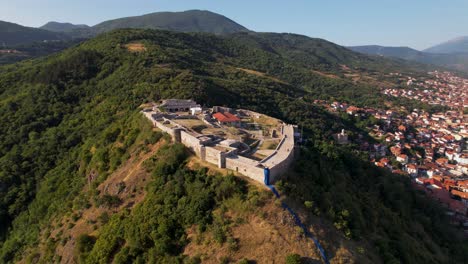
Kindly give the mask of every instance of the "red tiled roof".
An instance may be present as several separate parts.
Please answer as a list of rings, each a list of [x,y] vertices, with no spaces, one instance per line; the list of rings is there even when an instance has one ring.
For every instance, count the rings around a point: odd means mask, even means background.
[[[468,199],[468,194],[467,192],[463,192],[456,190],[451,190],[452,195],[455,195],[460,197],[464,199]]]
[[[231,114],[231,113],[226,112],[224,113],[218,112],[214,114],[213,113],[213,117],[219,121],[220,122],[238,122],[241,120],[236,116]]]
[[[443,188],[443,185],[440,180],[439,180],[435,178],[420,178],[420,179],[423,183],[425,185],[435,185],[441,188]]]
[[[467,186],[468,188],[468,180],[460,180],[462,181],[457,181],[458,185],[461,186]]]
[[[350,106],[349,108],[348,106],[347,112],[354,112],[361,111],[361,108],[356,107],[354,106]]]
[[[445,138],[447,140],[454,140],[455,138],[451,135],[446,135],[442,138]]]

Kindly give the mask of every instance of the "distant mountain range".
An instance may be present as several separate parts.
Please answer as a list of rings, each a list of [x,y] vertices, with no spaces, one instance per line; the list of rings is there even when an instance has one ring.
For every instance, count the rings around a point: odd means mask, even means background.
[[[0,21],[0,47],[16,48],[21,47],[22,56],[18,56],[18,60],[28,58],[29,45],[35,45],[37,51],[37,42],[48,43],[53,42],[76,43],[76,40],[91,38],[101,33],[124,28],[137,28],[160,29],[183,32],[205,32],[219,35],[251,31],[245,27],[222,15],[208,11],[198,10],[191,10],[182,12],[157,12],[140,16],[128,17],[105,21],[91,27],[83,24],[77,25],[69,23],[49,22],[39,28],[26,27],[16,24]],[[349,47],[352,51],[373,55],[398,58],[406,60],[446,67],[462,71],[468,72],[468,37],[461,37],[429,48],[421,52],[407,47],[385,47],[372,45]],[[16,57],[9,57],[8,63],[16,61]],[[36,54],[47,54],[47,52],[40,52]],[[3,59],[0,58],[0,65]]]
[[[90,27],[86,25],[76,25],[69,23],[50,22],[39,28],[51,31],[64,33],[71,37],[93,37],[101,33],[107,32],[118,29],[129,28],[152,29],[159,29],[183,32],[203,32],[217,34],[226,34],[249,31],[248,29],[224,16],[209,11],[197,10],[191,10],[180,12],[160,12],[152,13],[140,16],[128,17],[105,21],[94,26]]]
[[[60,32],[52,32],[47,30],[22,26],[17,24],[12,23],[3,21],[0,21],[0,47],[5,46],[12,46],[32,43],[33,42],[38,42],[57,41],[70,39],[70,36]]]
[[[427,52],[427,50],[442,50],[443,43],[442,44],[424,51],[420,51],[407,47],[389,47],[374,45],[357,46],[349,47],[348,48],[354,51],[366,54],[388,57],[393,57],[416,62],[440,66],[464,72],[468,72],[468,50],[464,53],[435,53]],[[440,46],[441,48],[436,48]]]
[[[0,21],[0,48],[8,48],[17,50],[19,53],[11,54],[0,54],[0,64],[5,64],[52,53],[58,51],[75,44],[80,40],[94,37],[99,34],[117,29],[126,28],[136,28],[159,29],[184,32],[203,32],[217,34],[217,35],[244,32],[248,32],[248,29],[226,17],[212,12],[199,10],[191,10],[182,12],[158,12],[139,16],[122,18],[103,22],[91,27],[83,24],[77,25],[69,23],[49,22],[39,28],[26,27],[16,24]],[[49,44],[54,41],[53,45]]]
[[[446,54],[461,53],[468,53],[468,36],[464,36],[462,37],[456,38],[448,41],[429,48],[422,51],[432,53],[442,53]]]
[[[160,29],[184,32],[202,32],[218,34],[225,34],[250,31],[248,29],[224,16],[209,11],[195,10],[180,12],[160,12],[148,14],[140,16],[121,18],[100,23],[92,27],[85,25],[77,25],[69,23],[49,22],[39,28],[35,28],[27,27],[12,23],[0,21],[0,45],[7,46],[11,46],[27,44],[40,41],[51,41],[68,40],[72,38],[89,38],[101,33],[123,28],[137,28]]]
[[[423,53],[417,50],[407,47],[390,47],[374,45],[365,45],[363,46],[355,46],[349,47],[351,50],[362,53],[374,55],[389,56],[391,57],[406,58],[418,56],[422,56],[424,54]]]
[[[224,16],[209,11],[195,10],[188,10],[190,11],[178,12],[160,12],[148,14],[140,16],[122,18],[113,20],[106,21],[92,27],[91,32],[96,34],[122,28],[140,28],[161,29],[185,32],[204,32],[218,34],[225,34],[250,31],[248,29]]]
[[[63,23],[51,21],[44,25],[39,28],[42,29],[54,32],[60,32],[69,33],[73,31],[73,30],[82,29],[86,29],[91,28],[87,25],[81,24],[77,25],[69,23]]]

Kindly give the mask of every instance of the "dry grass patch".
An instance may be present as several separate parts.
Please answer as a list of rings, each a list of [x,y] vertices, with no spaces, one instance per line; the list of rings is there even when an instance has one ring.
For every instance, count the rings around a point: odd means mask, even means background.
[[[281,121],[275,118],[264,115],[260,115],[258,118],[254,118],[254,121],[262,126],[269,127],[278,127],[281,125]]]
[[[252,74],[258,76],[264,77],[265,75],[266,74],[258,71],[257,71],[249,69],[241,68],[235,68],[237,69],[245,72],[249,74]]]
[[[249,69],[241,68],[236,68],[236,69],[244,72],[250,74],[261,77],[267,78],[273,81],[278,82],[283,84],[287,84],[287,83],[277,78],[270,76],[266,75],[265,73]]]
[[[173,121],[179,124],[189,128],[192,129],[202,126],[206,126],[206,124],[202,121],[198,119],[177,119]]]
[[[294,222],[287,212],[278,207],[271,198],[266,200],[264,205],[259,207],[255,206],[251,208],[244,208],[246,202],[241,202],[234,197],[230,200],[226,201],[228,212],[224,213],[225,220],[227,218],[229,223],[228,239],[222,244],[215,242],[212,232],[199,233],[195,231],[195,227],[187,231],[190,242],[184,249],[184,254],[191,256],[200,256],[203,263],[219,263],[223,257],[228,257],[232,263],[236,263],[243,258],[260,263],[283,263],[286,256],[292,252],[297,252],[302,256],[306,256],[313,261],[320,261],[320,257],[317,253],[314,245],[295,230],[294,226]],[[231,241],[235,241],[235,248],[233,247]]]
[[[124,163],[103,182],[97,188],[101,194],[100,196],[107,194],[117,197],[123,202],[118,205],[110,208],[103,206],[97,207],[92,205],[88,208],[73,212],[71,217],[65,217],[61,219],[56,223],[62,228],[57,228],[53,230],[50,237],[61,238],[68,238],[63,244],[58,243],[55,254],[60,255],[63,263],[75,263],[75,257],[74,252],[77,239],[81,234],[87,234],[97,236],[99,231],[99,227],[103,224],[102,219],[104,215],[110,216],[126,208],[131,209],[144,200],[146,193],[146,185],[151,181],[151,174],[145,170],[144,161],[152,157],[157,150],[164,144],[164,140],[161,140],[153,145],[147,145],[147,151],[133,152],[130,158]],[[84,186],[83,194],[88,192],[89,185]],[[79,217],[75,221],[73,218],[77,213]],[[39,245],[43,248],[45,245]],[[69,223],[73,223],[72,227]]]
[[[322,72],[316,70],[312,70],[312,72],[322,76],[334,79],[340,79],[340,77],[336,75]]]
[[[260,147],[261,150],[275,150],[279,144],[280,143],[280,139],[276,139],[274,140],[265,140],[261,146]]]
[[[125,47],[126,47],[128,51],[133,52],[143,52],[147,50],[143,43],[130,43],[128,44],[126,44]]]

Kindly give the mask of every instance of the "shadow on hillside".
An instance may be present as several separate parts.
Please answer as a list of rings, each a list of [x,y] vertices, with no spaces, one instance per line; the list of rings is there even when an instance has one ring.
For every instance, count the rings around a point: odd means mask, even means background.
[[[308,264],[322,264],[323,262],[319,260],[314,259],[307,257],[301,257],[301,263]]]

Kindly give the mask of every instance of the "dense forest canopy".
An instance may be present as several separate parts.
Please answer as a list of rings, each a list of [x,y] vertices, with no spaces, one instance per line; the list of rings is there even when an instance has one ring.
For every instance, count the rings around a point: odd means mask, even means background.
[[[120,30],[108,33],[52,56],[0,67],[0,121],[0,252],[1,262],[13,262],[21,258],[24,250],[36,246],[42,231],[53,217],[63,214],[80,204],[80,193],[90,172],[97,173],[102,181],[128,157],[128,151],[136,142],[152,139],[151,130],[138,112],[141,104],[165,98],[191,98],[205,105],[221,105],[246,108],[274,116],[303,127],[309,142],[303,146],[303,156],[295,163],[295,169],[278,187],[299,203],[312,202],[311,213],[322,215],[334,223],[351,240],[368,241],[385,263],[462,263],[468,251],[465,243],[448,227],[441,209],[418,193],[412,191],[408,180],[376,168],[361,159],[356,151],[334,145],[330,135],[343,128],[345,123],[340,117],[331,115],[311,103],[312,99],[337,99],[361,106],[383,106],[386,100],[393,100],[394,104],[428,107],[418,103],[382,97],[378,87],[346,79],[342,72],[343,66],[362,72],[371,72],[377,81],[385,78],[385,73],[403,70],[424,76],[424,70],[397,61],[372,58],[358,54],[328,42],[291,34],[244,33],[222,36],[151,30]],[[202,219],[200,215],[223,202],[223,198],[217,198],[212,185],[225,181],[235,194],[245,194],[241,184],[218,178],[202,181],[203,172],[193,172],[177,166],[182,162],[177,160],[172,164],[161,164],[154,176],[153,190],[160,190],[163,184],[174,184],[175,190],[206,186],[206,193],[185,192],[177,195],[190,202],[194,195],[202,196],[206,203],[191,215],[179,211],[171,213],[182,218],[169,223],[177,231],[191,223],[211,223],[213,219]],[[97,238],[83,237],[83,261],[97,263],[109,257],[113,249],[109,243],[123,243],[119,239],[145,244],[123,227],[138,223],[152,204],[146,201],[135,213],[112,218],[109,227]],[[179,261],[180,250],[171,251],[163,246],[165,237],[157,237],[141,251],[135,251],[132,246],[117,254],[123,259],[137,259],[145,254],[162,257],[173,256],[169,260]],[[161,232],[171,238],[180,237],[180,241],[169,241],[181,246],[185,243],[179,233]],[[167,150],[170,156],[179,157],[180,153],[176,146]],[[131,44],[142,44],[145,49],[133,50]],[[112,225],[118,227],[119,235],[112,234]],[[351,123],[347,129],[359,130]],[[316,72],[334,74],[333,78]]]

